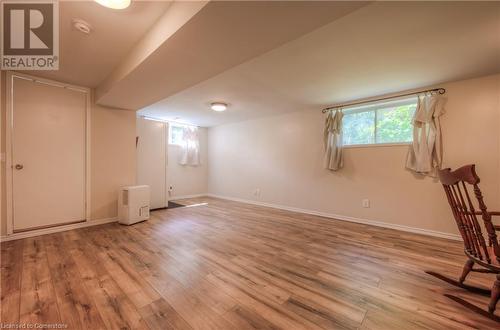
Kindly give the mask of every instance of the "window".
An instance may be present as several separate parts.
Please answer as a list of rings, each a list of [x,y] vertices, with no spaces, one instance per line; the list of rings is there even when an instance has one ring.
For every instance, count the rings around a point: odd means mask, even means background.
[[[170,123],[169,128],[169,144],[180,145],[184,142],[184,135],[183,137],[184,132],[184,128],[183,126]]]
[[[343,126],[343,145],[354,145],[383,144],[404,143],[408,143],[412,141],[413,133],[412,119],[416,109],[417,102],[417,98],[398,100],[353,107],[344,109]]]

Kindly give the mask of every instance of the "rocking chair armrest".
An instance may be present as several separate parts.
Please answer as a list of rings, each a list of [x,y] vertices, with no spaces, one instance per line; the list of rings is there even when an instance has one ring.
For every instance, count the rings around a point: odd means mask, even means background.
[[[500,216],[500,211],[488,211],[488,213],[492,216]],[[474,213],[477,215],[482,215],[482,211],[475,211]]]
[[[489,211],[487,212],[491,215],[489,216],[500,216],[500,212],[496,211]],[[500,231],[500,225],[493,225],[493,226],[495,230],[496,231]],[[478,215],[482,215],[482,212],[480,211],[475,211],[474,214]]]

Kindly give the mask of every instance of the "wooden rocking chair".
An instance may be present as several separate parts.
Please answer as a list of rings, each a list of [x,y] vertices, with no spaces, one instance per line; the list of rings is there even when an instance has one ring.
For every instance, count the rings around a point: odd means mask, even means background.
[[[498,321],[498,317],[494,315],[497,303],[500,297],[500,249],[496,231],[500,230],[500,226],[494,226],[491,220],[492,216],[500,216],[500,212],[492,212],[487,210],[479,185],[480,180],[475,171],[475,165],[466,165],[454,171],[448,168],[438,172],[439,178],[443,186],[459,230],[463,239],[465,255],[468,257],[458,282],[447,279],[435,273],[429,273],[448,282],[469,290],[481,293],[488,292],[491,298],[488,307],[488,315]],[[471,271],[477,272],[497,274],[491,291],[477,288],[464,284],[465,279]],[[487,235],[487,244],[477,217],[481,216]],[[476,211],[469,189],[471,187],[479,209]],[[464,306],[471,307],[477,311],[478,308],[466,302]],[[460,298],[446,295],[459,302]],[[480,268],[473,268],[474,264]]]

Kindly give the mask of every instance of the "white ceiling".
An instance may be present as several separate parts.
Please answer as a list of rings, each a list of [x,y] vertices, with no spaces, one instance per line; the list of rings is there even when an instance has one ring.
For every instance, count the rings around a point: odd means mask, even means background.
[[[167,29],[154,29],[160,36],[152,36],[149,32],[145,39],[162,40],[155,44],[155,49],[137,61],[135,53],[145,53],[138,49],[129,57],[130,61],[136,63],[130,70],[117,69],[126,74],[112,74],[120,77],[116,79],[107,79],[97,90],[97,101],[101,104],[114,107],[137,110],[183,90],[275,48],[314,30],[357,9],[367,3],[361,1],[211,1],[200,8],[195,8],[196,14],[186,16],[185,12],[193,13],[193,9],[184,2],[175,2],[168,10],[164,22],[166,26],[182,17],[186,17],[181,23],[175,26],[175,33],[164,35]]]
[[[146,32],[167,9],[170,5],[171,1],[133,1],[128,9],[120,10],[113,10],[102,6],[92,1],[60,1],[60,69],[56,71],[33,71],[32,74],[43,77],[86,87],[97,87],[110,73],[114,68],[128,53]],[[76,30],[72,25],[72,18],[83,19],[92,26],[92,34],[86,35]]]
[[[211,126],[304,109],[319,110],[324,106],[349,100],[432,85],[439,83],[500,72],[500,2],[377,2],[361,8],[306,35],[184,90],[143,109],[140,113],[155,117],[186,122],[203,126]],[[210,101],[224,101],[231,104],[226,112],[218,113],[209,110]]]

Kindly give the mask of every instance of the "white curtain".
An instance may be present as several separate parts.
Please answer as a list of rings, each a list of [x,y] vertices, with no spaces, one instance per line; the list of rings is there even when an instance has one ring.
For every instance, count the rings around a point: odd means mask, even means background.
[[[406,168],[420,174],[432,176],[436,176],[437,170],[441,168],[443,151],[442,144],[440,120],[440,116],[444,114],[443,104],[444,100],[438,93],[428,93],[427,94],[418,96],[417,108],[413,120],[413,143],[410,145],[407,157]]]
[[[179,157],[179,164],[184,165],[197,166],[200,164],[199,155],[199,141],[198,128],[193,126],[185,126],[183,132],[183,142],[181,145],[181,151]]]
[[[325,157],[325,167],[330,170],[335,171],[339,170],[343,167],[342,150],[342,122],[343,114],[341,110],[337,110],[333,111],[329,111],[325,122],[324,135]]]

